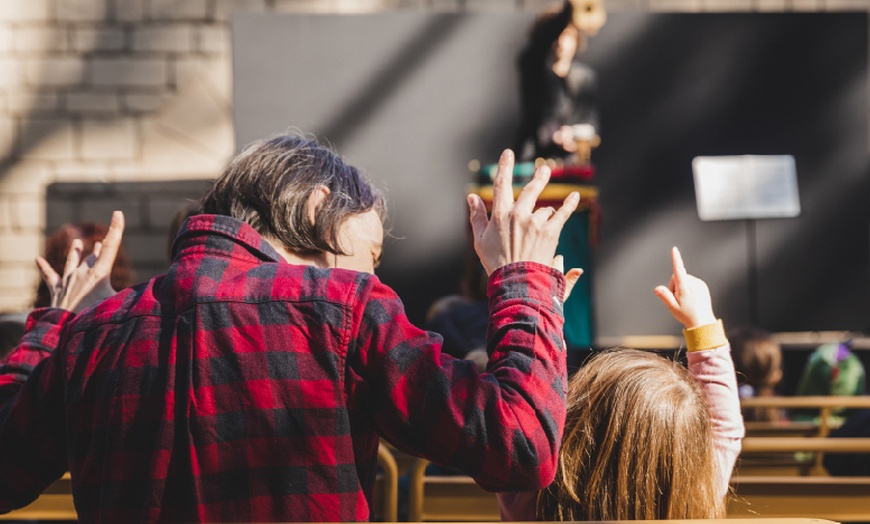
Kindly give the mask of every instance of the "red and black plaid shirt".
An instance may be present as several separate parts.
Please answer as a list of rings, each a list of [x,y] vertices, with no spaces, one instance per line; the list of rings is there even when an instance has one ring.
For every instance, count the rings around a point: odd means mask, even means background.
[[[516,263],[496,271],[489,280],[491,315],[488,373],[478,374],[474,363],[442,355],[440,336],[417,329],[407,320],[399,297],[372,274],[289,265],[248,225],[225,216],[201,215],[189,219],[176,241],[175,260],[166,274],[124,291],[75,317],[55,308],[34,311],[23,344],[0,364],[0,513],[24,506],[69,468],[79,517],[88,522],[368,520],[379,435],[403,450],[469,473],[487,490],[540,489],[552,480],[564,422],[566,373],[560,301],[565,281],[556,271],[535,263]]]

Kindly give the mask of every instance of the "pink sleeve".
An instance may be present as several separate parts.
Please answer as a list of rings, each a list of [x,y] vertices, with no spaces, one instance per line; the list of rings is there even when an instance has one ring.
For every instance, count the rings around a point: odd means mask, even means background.
[[[714,443],[720,478],[720,493],[723,498],[727,493],[731,474],[741,449],[741,442],[745,433],[737,389],[735,371],[728,344],[716,348],[688,353],[689,371],[700,383],[709,403],[714,436]]]
[[[527,491],[525,492],[507,492],[497,493],[500,515],[502,522],[513,521],[536,521],[536,507],[538,491]]]

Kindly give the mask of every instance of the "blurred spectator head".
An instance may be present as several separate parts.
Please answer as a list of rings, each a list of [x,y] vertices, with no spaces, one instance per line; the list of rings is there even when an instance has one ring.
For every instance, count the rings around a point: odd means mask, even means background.
[[[768,331],[752,326],[745,326],[733,330],[728,334],[735,366],[738,376],[739,389],[741,398],[773,395],[775,386],[782,380],[782,351],[780,345]]]

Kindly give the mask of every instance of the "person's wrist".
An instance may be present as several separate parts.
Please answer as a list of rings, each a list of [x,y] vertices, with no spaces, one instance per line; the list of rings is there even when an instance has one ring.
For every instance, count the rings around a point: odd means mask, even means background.
[[[683,333],[688,351],[692,352],[713,349],[724,345],[728,342],[725,333],[724,326],[721,320],[716,320],[713,322],[684,329]]]

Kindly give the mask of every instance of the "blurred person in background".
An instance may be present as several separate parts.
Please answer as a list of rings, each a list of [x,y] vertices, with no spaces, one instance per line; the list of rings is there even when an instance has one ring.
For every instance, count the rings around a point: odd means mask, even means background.
[[[728,338],[731,343],[733,358],[738,380],[738,391],[741,399],[772,396],[776,395],[776,387],[783,378],[782,361],[782,348],[769,332],[754,326],[743,326],[729,331]],[[774,408],[754,408],[743,410],[744,419],[748,421],[769,422],[781,422],[786,420],[785,414],[782,410]]]

